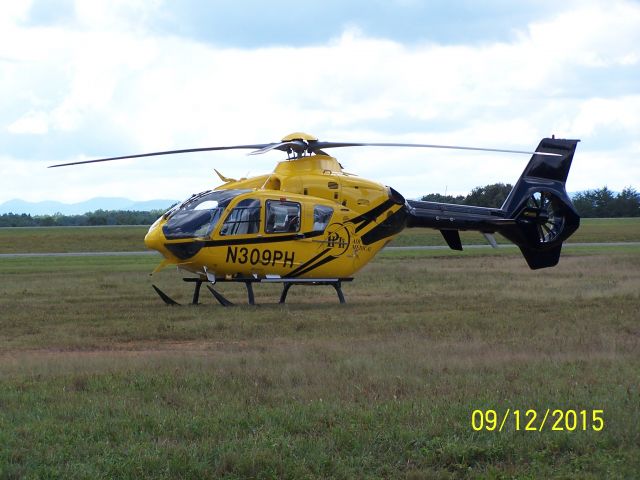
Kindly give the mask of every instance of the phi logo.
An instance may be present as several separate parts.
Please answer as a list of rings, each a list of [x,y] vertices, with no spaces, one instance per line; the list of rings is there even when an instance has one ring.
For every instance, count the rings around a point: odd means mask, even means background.
[[[330,250],[331,248],[331,254],[336,257],[344,254],[347,250],[351,243],[351,234],[345,225],[338,223],[333,223],[327,229],[327,245]]]

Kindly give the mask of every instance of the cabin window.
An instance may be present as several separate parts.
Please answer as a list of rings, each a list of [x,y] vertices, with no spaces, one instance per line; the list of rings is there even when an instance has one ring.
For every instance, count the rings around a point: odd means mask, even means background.
[[[265,233],[294,233],[300,231],[300,219],[301,207],[299,203],[283,201],[267,200],[266,205],[266,214]]]
[[[313,232],[323,232],[326,228],[329,223],[333,213],[333,209],[330,207],[320,205],[316,205],[314,208],[314,217]]]
[[[258,233],[260,228],[260,201],[256,199],[244,199],[239,202],[228,215],[220,230],[220,236],[236,235],[240,235]]]

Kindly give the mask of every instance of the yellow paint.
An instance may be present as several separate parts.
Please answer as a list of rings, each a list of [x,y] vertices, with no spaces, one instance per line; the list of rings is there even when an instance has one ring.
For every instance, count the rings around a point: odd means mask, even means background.
[[[317,141],[318,139],[312,135],[301,132],[294,132],[284,137],[281,141],[284,142],[296,140]]]
[[[236,182],[237,180],[235,179],[223,176],[217,169],[214,169],[215,172],[221,180],[221,181],[226,182]]]
[[[182,268],[203,276],[208,272],[220,278],[277,275],[281,277],[312,278],[345,278],[351,276],[370,261],[399,231],[367,243],[367,234],[405,205],[390,201],[388,189],[381,184],[344,173],[336,158],[326,155],[310,155],[278,163],[273,173],[236,181],[219,175],[226,183],[214,190],[250,190],[232,199],[211,233],[206,237],[172,240],[165,239],[162,228],[168,221],[163,217],[151,227],[145,239],[146,246],[160,252],[166,258],[164,263],[179,264]],[[221,235],[220,231],[228,215],[240,201],[252,198],[260,202],[260,228],[258,233],[236,235]],[[299,203],[301,210],[300,227],[297,233],[269,233],[265,231],[267,201],[278,202],[284,201]],[[333,208],[333,215],[324,231],[314,233],[314,210],[316,206]],[[202,246],[193,257],[179,258],[168,249],[173,244],[190,244]],[[282,140],[301,139],[310,140],[315,138],[307,134],[293,133]],[[374,211],[365,220],[361,215]]]

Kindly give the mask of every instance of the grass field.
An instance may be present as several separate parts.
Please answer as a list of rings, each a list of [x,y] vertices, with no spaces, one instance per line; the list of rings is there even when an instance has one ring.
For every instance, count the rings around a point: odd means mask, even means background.
[[[348,303],[340,306],[331,287],[293,287],[286,306],[277,305],[277,286],[256,286],[257,306],[221,307],[203,293],[201,306],[167,307],[151,291],[149,273],[158,261],[156,257],[0,258],[0,478],[636,478],[640,464],[640,246],[570,249],[556,268],[531,272],[516,250],[469,252],[449,257],[444,252],[408,251],[383,253],[344,288]],[[547,409],[586,411],[574,429],[552,430],[551,418],[541,431],[525,430],[528,408],[540,413],[529,426],[538,429]],[[177,299],[188,302],[191,292],[174,271],[164,271],[152,280]],[[473,410],[496,410],[503,431],[471,428]],[[135,234],[125,229],[82,229],[79,246],[111,236]],[[633,239],[638,224],[631,221],[630,233],[616,222],[612,240]],[[234,301],[244,302],[244,290],[226,284],[219,288]],[[3,230],[2,250],[19,251],[26,243],[17,246]],[[593,410],[602,410],[604,429],[594,431]],[[24,234],[35,246],[44,243],[40,231]],[[521,409],[522,421],[518,427],[513,411]]]
[[[120,251],[144,251],[145,247],[143,239],[149,227],[132,226],[130,227],[54,227],[0,228],[0,253],[75,252]],[[621,219],[582,219],[580,229],[569,239],[569,243],[581,242],[640,242],[640,218],[623,218]],[[446,245],[440,233],[436,230],[424,229],[406,229],[392,244],[398,246],[429,245]],[[461,232],[462,244],[486,244],[484,237],[476,232]],[[497,234],[496,238],[499,243],[510,243]]]
[[[0,228],[0,253],[32,253],[55,252],[87,252],[110,251],[145,251],[144,237],[149,227],[138,226],[113,227],[42,227]]]

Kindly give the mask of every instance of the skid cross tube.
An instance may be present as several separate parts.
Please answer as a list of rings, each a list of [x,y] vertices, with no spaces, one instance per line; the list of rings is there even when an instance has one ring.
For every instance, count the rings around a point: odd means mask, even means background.
[[[193,283],[195,283],[194,291],[191,304],[192,303],[193,305],[197,305],[199,301],[200,290],[202,285],[204,282],[204,280],[200,278],[183,278],[183,281]]]
[[[255,299],[253,290],[252,283],[251,281],[244,281],[247,291],[248,299],[248,303],[251,305],[255,305]]]

